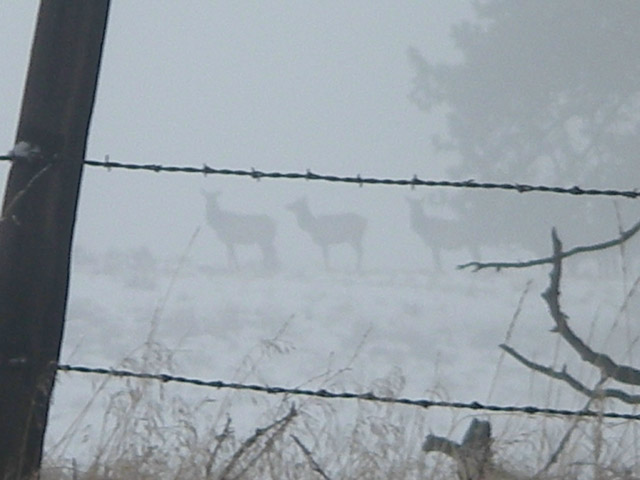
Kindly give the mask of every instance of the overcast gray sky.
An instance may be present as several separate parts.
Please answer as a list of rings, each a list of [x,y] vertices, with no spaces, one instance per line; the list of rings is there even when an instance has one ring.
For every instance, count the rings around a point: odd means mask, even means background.
[[[467,0],[311,2],[286,1],[244,2],[113,0],[87,156],[101,160],[108,153],[113,161],[247,168],[353,175],[438,178],[444,177],[444,162],[431,154],[429,142],[439,125],[407,101],[413,74],[405,52],[410,45],[420,48],[432,61],[456,58],[449,35],[450,25],[471,14]],[[389,225],[407,232],[409,247],[423,247],[408,231],[405,196],[411,192],[392,188],[358,187],[271,180],[262,181],[163,174],[109,172],[86,167],[76,233],[76,244],[93,249],[147,245],[160,253],[181,252],[196,227],[204,223],[200,188],[223,191],[222,204],[240,211],[271,211],[281,225],[281,237],[297,236],[291,217],[281,207],[304,193],[317,211],[358,210],[370,219],[372,235],[381,235],[379,245],[387,245],[392,239],[383,240]],[[38,2],[22,0],[0,2],[4,41],[0,56],[2,67],[0,149],[7,152],[13,145]],[[209,232],[202,232],[196,248],[205,253],[207,243],[217,242]],[[3,190],[9,165],[1,165],[0,180]],[[302,235],[291,243],[308,240]]]

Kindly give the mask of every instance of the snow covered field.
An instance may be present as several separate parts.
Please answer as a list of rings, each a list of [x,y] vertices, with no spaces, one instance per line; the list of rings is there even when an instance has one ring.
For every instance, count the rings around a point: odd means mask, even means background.
[[[607,240],[618,234],[617,208],[627,228],[640,214],[622,201],[603,219],[584,198],[481,190],[461,191],[347,185],[162,174],[86,168],[83,178],[62,363],[168,373],[204,379],[468,402],[581,409],[587,400],[565,385],[532,372],[501,352],[497,345],[507,343],[532,360],[567,370],[590,387],[600,380],[551,330],[553,323],[539,294],[547,288],[549,266],[519,271],[456,271],[454,265],[470,260],[468,251],[444,251],[444,272],[434,270],[430,254],[411,230],[407,198],[425,200],[426,214],[461,225],[466,247],[479,244],[483,260],[526,260],[518,245],[540,246],[551,225],[558,226],[569,246]],[[87,158],[127,162],[258,170],[405,179],[413,178],[538,183],[549,173],[533,168],[506,179],[473,168],[450,177],[459,155],[431,142],[447,133],[446,110],[426,114],[409,101],[417,74],[406,52],[416,49],[437,65],[463,61],[451,28],[477,19],[468,0],[424,2],[279,3],[195,2],[190,9],[174,2],[114,2]],[[421,463],[420,443],[428,432],[460,440],[473,415],[491,419],[499,450],[507,450],[511,461],[543,466],[572,424],[571,419],[436,408],[431,409],[276,396],[67,373],[59,373],[45,444],[50,459],[77,459],[81,464],[106,457],[107,445],[140,455],[139,444],[169,451],[175,434],[176,444],[195,451],[208,441],[207,430],[222,432],[229,417],[239,440],[284,415],[292,402],[298,407],[314,451],[334,473],[354,456],[340,455],[342,443],[356,437],[354,425],[367,425],[373,437],[355,453],[403,453]],[[621,363],[638,366],[640,296],[633,291],[638,269],[601,275],[593,263],[570,262],[562,283],[562,304],[578,336]],[[237,273],[227,270],[224,247],[205,225],[201,190],[219,191],[222,209],[272,216],[279,227],[275,242],[284,266],[275,274],[262,273],[255,250],[238,252],[242,268]],[[6,113],[1,135],[2,153],[12,148],[38,2],[1,2],[7,48],[0,50],[4,70],[0,101]],[[324,271],[320,252],[284,206],[305,196],[316,213],[353,212],[368,219],[363,272],[353,273],[353,252],[347,248],[334,252],[334,272]],[[571,441],[583,446],[568,462],[638,465],[638,422],[598,422],[583,421]],[[480,200],[489,213],[470,226],[459,208]],[[514,225],[494,213],[506,204],[523,222]],[[630,408],[607,400],[602,409],[626,412]],[[581,183],[573,176],[552,182],[561,186]],[[10,166],[3,161],[0,176],[5,180]]]
[[[203,261],[192,254],[189,246],[183,257],[157,258],[146,248],[94,252],[80,247],[75,253],[70,304],[61,363],[167,372],[196,378],[340,391],[373,392],[377,394],[511,405],[533,405],[577,409],[582,408],[587,400],[563,385],[532,373],[509,357],[503,357],[497,344],[507,341],[523,354],[545,365],[566,366],[588,386],[597,383],[597,373],[581,364],[576,354],[549,332],[552,323],[540,294],[547,287],[549,268],[492,272],[405,270],[324,271],[311,265],[267,275],[251,264],[236,273],[228,272],[221,264]],[[632,347],[638,334],[637,294],[621,312],[626,289],[619,275],[609,280],[582,273],[578,276],[567,274],[563,280],[561,300],[578,335],[621,362],[634,362]],[[75,373],[60,373],[48,433],[49,451],[65,450],[74,456],[91,455],[99,441],[103,416],[114,393],[123,388],[123,380],[111,379],[102,387],[103,378]],[[167,402],[175,395],[198,407],[204,422],[223,422],[228,412],[239,433],[250,431],[266,421],[261,416],[282,398],[167,384]],[[422,430],[459,437],[468,425],[468,415],[487,415],[481,412],[393,407],[418,420]],[[536,431],[542,417],[491,415],[499,438],[503,432],[512,438],[526,431]],[[161,345],[156,359],[143,355],[149,339]],[[628,411],[615,402],[606,402],[605,410]],[[351,408],[343,400],[331,404],[338,411]],[[561,431],[567,420],[548,420]],[[522,308],[508,334],[522,296]],[[89,409],[83,410],[101,387]],[[64,437],[71,427],[73,438]],[[308,399],[289,399],[304,404]]]

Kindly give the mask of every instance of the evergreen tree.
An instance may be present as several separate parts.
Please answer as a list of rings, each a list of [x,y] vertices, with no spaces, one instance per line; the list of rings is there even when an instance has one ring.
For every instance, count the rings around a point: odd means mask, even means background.
[[[408,52],[416,74],[410,100],[426,113],[442,106],[447,113],[446,134],[434,137],[434,145],[442,150],[449,149],[457,159],[448,171],[453,177],[492,181],[577,185],[588,187],[629,189],[640,187],[638,160],[640,155],[640,3],[634,0],[488,0],[474,2],[477,20],[453,26],[452,35],[463,61],[453,64],[433,64],[414,47]],[[611,227],[615,222],[611,200],[580,198],[579,202],[529,194],[516,198],[512,195],[477,195],[463,206],[460,200],[456,206],[466,222],[495,226],[484,230],[509,241],[542,236],[547,244],[550,223],[583,233],[589,224],[595,229],[607,217]],[[517,227],[509,235],[506,224]],[[530,232],[523,228],[524,223],[533,227]]]

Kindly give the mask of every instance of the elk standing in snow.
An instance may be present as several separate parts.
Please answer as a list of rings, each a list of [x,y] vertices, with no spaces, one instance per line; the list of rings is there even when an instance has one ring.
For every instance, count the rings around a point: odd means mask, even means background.
[[[433,262],[436,269],[442,271],[442,250],[463,248],[467,249],[477,260],[480,257],[478,248],[469,237],[468,232],[465,232],[460,221],[437,217],[426,214],[423,208],[423,199],[416,199],[406,197],[410,210],[410,227],[421,239],[425,245],[431,250]]]
[[[309,208],[306,197],[303,197],[285,207],[294,213],[298,224],[302,230],[307,231],[314,242],[321,247],[326,270],[329,270],[329,245],[347,243],[353,247],[357,256],[357,269],[360,270],[362,262],[363,250],[362,241],[367,225],[367,220],[361,216],[353,213],[349,213],[322,215],[313,215]]]
[[[233,269],[238,269],[239,266],[235,250],[236,245],[257,245],[262,251],[264,267],[269,270],[274,270],[278,265],[276,250],[274,244],[276,232],[276,225],[273,219],[266,215],[254,214],[243,214],[222,210],[218,203],[219,192],[211,192],[201,191],[206,200],[206,217],[210,226],[215,232],[220,240],[226,245],[229,265]]]

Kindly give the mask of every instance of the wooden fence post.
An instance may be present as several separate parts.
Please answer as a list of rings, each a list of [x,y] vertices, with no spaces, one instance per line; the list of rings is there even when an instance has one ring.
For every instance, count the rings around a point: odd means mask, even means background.
[[[11,167],[6,187],[0,222],[0,479],[7,480],[32,478],[38,475],[49,406],[62,339],[68,289],[70,251],[88,130],[93,107],[110,0],[41,0]]]

